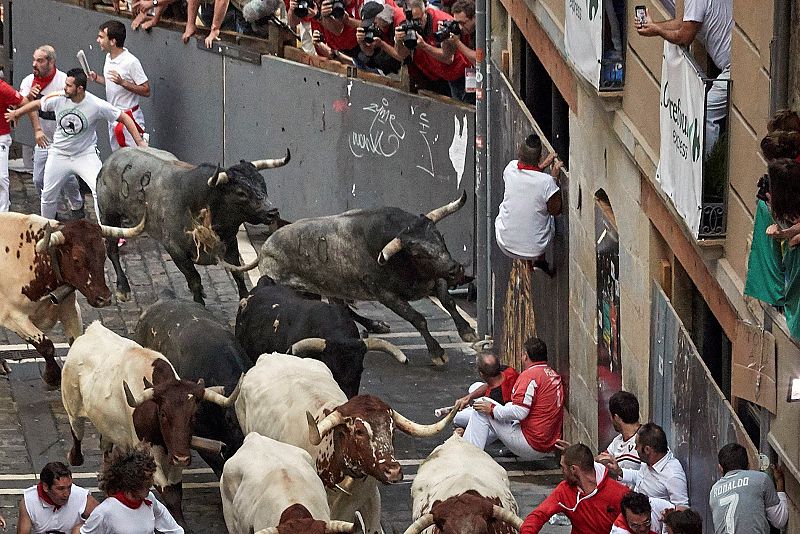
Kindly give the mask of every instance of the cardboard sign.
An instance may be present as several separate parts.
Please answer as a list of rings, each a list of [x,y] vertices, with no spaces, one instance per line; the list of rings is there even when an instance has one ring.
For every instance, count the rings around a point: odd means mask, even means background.
[[[745,399],[765,408],[775,415],[777,402],[776,379],[776,351],[775,338],[771,333],[760,328],[743,322],[738,322],[736,332],[736,341],[733,347],[732,385],[731,392],[733,396]]]
[[[602,0],[565,0],[565,44],[568,58],[579,72],[595,87],[599,87],[602,52],[603,18],[603,11]]]
[[[660,158],[656,177],[662,189],[672,201],[678,213],[682,216],[694,237],[698,237],[702,210],[703,152],[705,121],[705,82],[682,48],[665,41],[662,68],[660,102]]]

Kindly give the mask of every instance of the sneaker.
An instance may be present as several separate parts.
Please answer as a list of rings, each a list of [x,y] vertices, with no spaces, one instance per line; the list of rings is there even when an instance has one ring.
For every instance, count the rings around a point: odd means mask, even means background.
[[[76,210],[70,210],[71,216],[72,216],[72,220],[77,220],[86,218],[86,214],[85,213],[83,205],[82,207]]]
[[[126,240],[123,238],[119,238],[118,241],[118,247],[121,247],[125,245],[126,244]]]
[[[531,266],[532,270],[536,270],[536,269],[540,270],[546,274],[550,278],[554,277],[556,272],[555,268],[551,268],[546,260],[542,259],[544,260],[539,260],[532,262]]]

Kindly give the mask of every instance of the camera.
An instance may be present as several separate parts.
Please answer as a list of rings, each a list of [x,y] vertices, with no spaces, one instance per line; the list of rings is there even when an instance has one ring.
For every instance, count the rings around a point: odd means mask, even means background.
[[[313,5],[313,0],[297,0],[297,7],[293,10],[293,14],[297,17],[301,19],[307,17],[310,9]]]
[[[345,4],[343,0],[332,0],[332,6],[331,17],[335,19],[339,20],[343,18],[345,14]]]
[[[402,41],[405,48],[413,50],[417,47],[417,32],[421,32],[422,29],[420,23],[414,20],[410,9],[404,10],[406,20],[399,25],[398,29],[405,32],[405,36]]]
[[[460,36],[461,32],[460,26],[458,21],[454,20],[447,20],[442,22],[439,30],[434,33],[434,37],[436,42],[440,43],[448,39],[452,34]]]
[[[375,40],[379,38],[381,34],[381,30],[373,23],[372,23],[364,28],[364,42],[367,44],[373,44]]]
[[[757,190],[756,197],[761,200],[768,202],[767,194],[769,193],[770,189],[769,175],[765,174],[757,181]]]

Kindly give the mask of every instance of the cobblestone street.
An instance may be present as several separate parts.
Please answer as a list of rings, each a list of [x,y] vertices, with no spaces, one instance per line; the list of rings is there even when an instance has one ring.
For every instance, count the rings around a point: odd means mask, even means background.
[[[72,441],[59,391],[47,391],[39,375],[44,363],[36,361],[37,353],[8,330],[0,329],[0,350],[11,366],[13,373],[0,379],[0,511],[7,518],[11,532],[15,529],[20,491],[34,484],[36,475],[46,462],[65,459]],[[460,340],[448,315],[433,300],[423,300],[413,305],[427,317],[430,330],[448,352],[451,361],[443,368],[432,368],[422,339],[411,326],[381,306],[373,303],[358,303],[359,312],[391,324],[391,333],[379,337],[388,338],[408,355],[411,365],[401,367],[392,359],[378,352],[367,356],[361,392],[378,395],[404,415],[423,423],[432,423],[434,408],[451,404],[476,377],[473,368],[473,350]],[[158,298],[163,289],[171,289],[180,298],[190,298],[185,279],[163,249],[153,240],[147,237],[128,240],[121,250],[121,257],[133,289],[129,302],[114,302],[105,309],[93,309],[78,295],[85,327],[96,319],[120,335],[131,336],[141,312]],[[419,464],[449,433],[426,439],[416,439],[398,432],[395,442],[397,456],[404,465],[404,482],[383,488],[383,524],[387,532],[403,532],[411,521],[410,485]],[[225,533],[217,478],[195,454],[191,467],[185,471],[183,506],[190,527],[197,533]],[[511,476],[513,492],[517,498],[523,517],[548,494],[561,477],[555,460],[539,465],[498,458]],[[198,267],[206,293],[207,308],[233,326],[239,300],[232,277],[219,266]],[[85,465],[76,469],[75,482],[93,489],[99,499],[95,474],[100,461],[99,440],[89,425],[84,443]],[[38,214],[38,198],[29,175],[11,172],[11,210]],[[55,342],[58,356],[66,356],[66,342],[59,327],[48,336]],[[106,262],[107,281],[113,292],[113,268]],[[568,527],[548,526],[542,532],[568,532]],[[87,195],[86,213],[92,216],[91,195]],[[458,301],[462,307],[469,309],[465,302]]]

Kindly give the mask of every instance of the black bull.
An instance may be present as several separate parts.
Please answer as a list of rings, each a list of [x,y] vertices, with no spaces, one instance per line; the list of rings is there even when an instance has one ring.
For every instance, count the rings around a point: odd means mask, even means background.
[[[117,150],[105,162],[98,176],[97,192],[103,224],[119,225],[122,220],[139,221],[147,210],[146,232],[162,244],[186,279],[195,301],[204,304],[201,277],[194,265],[214,265],[221,259],[229,264],[239,265],[239,252],[236,237],[241,223],[269,224],[278,222],[278,212],[269,201],[264,180],[258,171],[284,165],[291,159],[288,150],[285,158],[250,162],[243,161],[223,171],[209,164],[196,166],[180,161],[171,153],[151,148],[134,147]],[[107,240],[107,253],[117,274],[117,299],[128,300],[131,286],[121,266],[116,242]],[[241,298],[247,295],[243,273],[233,272]]]
[[[460,209],[466,203],[466,191],[458,200],[418,217],[398,208],[385,207],[366,210],[353,210],[334,216],[303,219],[279,229],[270,236],[262,247],[258,265],[261,274],[269,276],[278,283],[300,290],[340,299],[377,300],[413,325],[423,337],[434,364],[441,365],[448,361],[445,352],[429,332],[425,318],[408,303],[435,294],[453,319],[461,338],[469,343],[477,340],[476,333],[458,312],[447,287],[464,282],[464,267],[452,258],[435,223]]]
[[[245,355],[243,349],[224,323],[203,307],[196,303],[178,299],[170,291],[165,290],[158,301],[149,307],[141,316],[135,330],[135,340],[144,347],[160,352],[169,360],[181,378],[195,382],[202,378],[206,384],[216,384],[224,387],[222,395],[231,395],[240,378],[252,365]],[[233,406],[226,408],[207,402],[198,405],[194,423],[194,434],[200,437],[223,442],[225,446],[225,457],[229,459],[241,446],[244,438]],[[224,460],[221,456],[201,449],[198,453],[217,475],[221,475]]]

